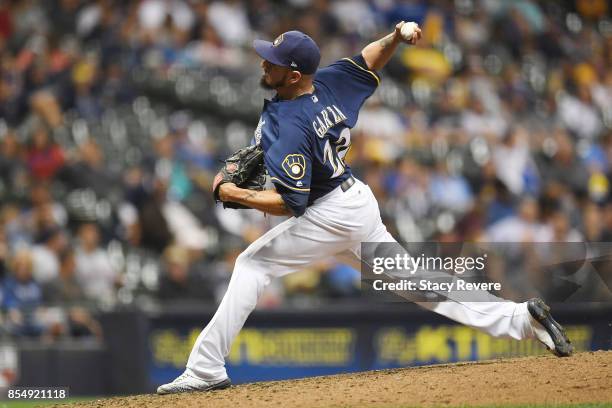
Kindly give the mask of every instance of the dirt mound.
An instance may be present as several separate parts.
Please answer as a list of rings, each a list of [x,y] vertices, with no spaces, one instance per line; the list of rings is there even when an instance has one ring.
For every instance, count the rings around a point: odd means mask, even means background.
[[[163,396],[143,395],[100,400],[68,407],[209,407],[328,407],[332,406],[355,407],[377,407],[466,405],[546,404],[612,402],[612,351],[599,351],[578,354],[569,358],[560,359],[552,356],[534,357],[400,369],[377,371],[285,381],[254,383],[214,392]]]

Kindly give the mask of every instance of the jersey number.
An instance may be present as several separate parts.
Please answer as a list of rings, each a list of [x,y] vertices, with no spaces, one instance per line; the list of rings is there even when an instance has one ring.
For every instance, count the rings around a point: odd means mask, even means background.
[[[327,138],[324,148],[324,163],[329,161],[334,171],[330,178],[335,178],[343,174],[346,168],[345,161],[345,157],[350,149],[351,142],[350,137],[350,130],[346,128],[342,130],[337,141],[332,143]]]

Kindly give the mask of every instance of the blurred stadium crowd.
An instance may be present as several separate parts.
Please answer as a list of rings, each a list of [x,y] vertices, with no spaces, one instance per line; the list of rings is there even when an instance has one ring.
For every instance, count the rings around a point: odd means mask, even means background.
[[[179,0],[0,0],[0,297],[2,329],[14,335],[53,338],[102,335],[91,311],[133,304],[146,305],[158,300],[219,302],[237,254],[277,220],[251,211],[223,210],[212,201],[208,188],[221,158],[250,141],[266,91],[258,89],[259,61],[249,46],[254,38],[272,38],[292,28],[308,32],[321,46],[324,64],[355,54],[370,41],[383,35],[399,20],[419,21],[425,37],[418,46],[402,48],[384,71],[381,87],[362,110],[348,162],[377,195],[386,224],[394,235],[408,241],[608,241],[612,239],[612,201],[610,197],[612,150],[612,22],[606,0],[535,1],[474,0],[404,1],[378,0],[199,1]],[[325,262],[273,284],[261,304],[272,308],[290,301],[310,305],[326,298],[356,296],[359,274],[347,266]]]

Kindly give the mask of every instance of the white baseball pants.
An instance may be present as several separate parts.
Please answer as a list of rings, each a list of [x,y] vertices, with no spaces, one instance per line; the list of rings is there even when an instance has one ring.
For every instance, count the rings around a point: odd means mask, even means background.
[[[339,187],[318,200],[299,218],[292,217],[272,229],[250,245],[237,259],[228,288],[214,316],[197,338],[187,362],[187,373],[208,380],[220,380],[227,377],[224,358],[228,355],[232,343],[257,303],[259,297],[272,279],[300,270],[312,262],[331,256],[351,257],[359,262],[362,242],[396,242],[382,223],[376,199],[368,186],[358,180],[345,193]],[[525,303],[508,302],[489,294],[492,302],[463,302],[449,301],[434,303],[418,303],[423,307],[463,324],[483,331],[493,336],[505,336],[517,339],[540,337],[550,339],[544,330],[533,324]]]

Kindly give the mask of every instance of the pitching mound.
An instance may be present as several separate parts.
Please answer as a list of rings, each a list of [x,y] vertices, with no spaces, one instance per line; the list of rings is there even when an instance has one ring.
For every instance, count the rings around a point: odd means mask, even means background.
[[[285,381],[267,382],[236,386],[229,389],[211,392],[164,396],[142,395],[95,401],[74,406],[105,408],[110,407],[326,407],[334,406],[353,407],[369,407],[484,405],[555,404],[612,402],[612,351],[598,351],[578,354],[572,357],[561,359],[551,356],[534,357],[502,360],[377,371]]]

